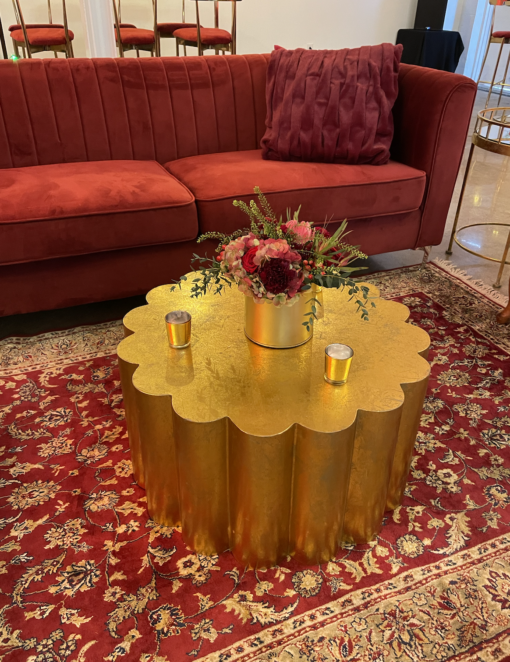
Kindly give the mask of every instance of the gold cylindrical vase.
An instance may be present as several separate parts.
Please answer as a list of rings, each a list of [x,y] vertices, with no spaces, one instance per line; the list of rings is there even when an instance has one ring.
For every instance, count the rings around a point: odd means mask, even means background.
[[[313,337],[313,325],[309,324],[309,330],[303,323],[309,321],[309,314],[312,309],[312,300],[314,295],[310,292],[305,292],[300,294],[299,300],[292,305],[277,306],[266,300],[262,303],[256,303],[252,297],[245,295],[245,334],[252,342],[265,347],[281,349],[296,347],[308,342]]]

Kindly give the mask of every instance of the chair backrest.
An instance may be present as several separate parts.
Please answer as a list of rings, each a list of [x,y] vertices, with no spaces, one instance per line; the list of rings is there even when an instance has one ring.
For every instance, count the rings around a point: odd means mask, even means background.
[[[16,22],[20,25],[24,35],[24,39],[28,54],[30,55],[30,46],[23,14],[20,3],[20,0],[12,0],[15,14]],[[65,35],[67,43],[69,44],[69,37],[67,17],[66,0],[62,0],[63,20]],[[48,14],[48,20],[49,24],[53,24],[52,15],[51,0],[47,0]]]
[[[19,0],[13,0],[14,9],[17,23],[21,25],[23,20],[23,16]],[[49,24],[53,24],[52,15],[52,11],[51,0],[47,0],[48,22]],[[65,7],[65,2],[64,5]]]
[[[182,22],[185,23],[186,21],[186,0],[182,0]],[[152,0],[155,14],[157,14],[158,10],[158,0]]]
[[[119,29],[122,22],[122,11],[121,0],[112,0],[113,4],[114,14],[115,26],[117,37],[120,44],[120,34]],[[154,29],[156,28],[157,14],[157,0],[152,0],[152,4],[154,21]]]
[[[12,0],[13,5],[14,9],[16,24],[20,25],[23,32],[25,43],[27,46],[29,52],[30,52],[30,48],[25,24],[22,10],[20,5],[19,0]]]
[[[493,5],[494,6],[494,10],[492,12],[492,16],[490,34],[489,39],[490,41],[491,36],[494,31],[496,14],[495,10],[496,6],[510,6],[510,0],[489,0],[489,5]]]
[[[191,58],[59,59],[50,58],[0,62],[0,168],[6,168],[89,161],[118,160],[155,160],[162,164],[180,158],[201,154],[258,149],[265,130],[266,105],[265,92],[269,55],[240,56]]]
[[[234,52],[235,54],[235,49],[237,30],[237,2],[242,0],[195,0],[197,30],[197,32],[199,45],[201,41],[200,26],[199,2],[214,2],[214,20],[215,28],[219,28],[219,2],[229,2],[232,7],[232,21],[231,30],[232,42],[234,46]]]

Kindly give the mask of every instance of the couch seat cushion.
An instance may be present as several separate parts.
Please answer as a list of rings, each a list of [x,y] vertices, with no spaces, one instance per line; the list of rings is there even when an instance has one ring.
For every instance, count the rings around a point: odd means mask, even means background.
[[[185,185],[195,196],[198,209],[201,232],[218,231],[231,232],[242,226],[247,220],[241,212],[232,208],[233,199],[248,200],[254,198],[253,190],[256,185],[265,193],[277,214],[284,214],[289,206],[293,211],[302,205],[300,219],[321,223],[327,220],[337,221],[398,214],[418,209],[422,202],[426,181],[425,172],[391,161],[384,166],[361,165],[349,165],[267,161],[262,159],[261,150],[255,150],[188,157],[167,163],[165,167]]]
[[[0,170],[0,264],[9,264],[126,248],[184,241],[194,239],[198,233],[198,223],[194,199],[189,190],[154,161],[103,161],[59,164]]]

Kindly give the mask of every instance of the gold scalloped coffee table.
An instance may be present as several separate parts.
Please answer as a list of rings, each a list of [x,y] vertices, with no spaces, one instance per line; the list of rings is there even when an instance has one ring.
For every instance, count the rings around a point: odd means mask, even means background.
[[[267,349],[250,342],[244,335],[244,296],[234,288],[223,295],[191,300],[188,290],[170,292],[170,286],[161,286],[147,294],[147,305],[128,312],[124,320],[126,338],[119,344],[118,353],[135,480],[146,489],[148,512],[156,522],[171,526],[181,525],[184,542],[199,553],[212,554],[231,549],[237,560],[253,567],[268,567],[291,553],[301,562],[312,564],[333,559],[341,542],[367,542],[380,532],[384,511],[393,509],[402,501],[430,371],[427,357],[430,340],[426,331],[407,323],[409,308],[396,302],[378,299],[368,322],[363,322],[345,291],[323,290],[325,317],[316,324],[313,340],[298,348],[281,350]],[[349,344],[355,351],[348,383],[334,387],[324,380],[324,347],[335,342]],[[185,350],[170,349],[166,336],[165,313],[183,308],[192,314],[192,344]],[[371,285],[372,297],[379,292]]]

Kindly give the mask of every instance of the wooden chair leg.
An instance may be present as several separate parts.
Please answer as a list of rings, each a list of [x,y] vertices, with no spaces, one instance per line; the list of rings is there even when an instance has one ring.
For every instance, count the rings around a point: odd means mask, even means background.
[[[510,323],[510,299],[509,302],[504,310],[499,313],[496,318],[497,323],[502,325]],[[510,280],[509,282],[509,295],[510,293]]]

